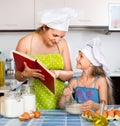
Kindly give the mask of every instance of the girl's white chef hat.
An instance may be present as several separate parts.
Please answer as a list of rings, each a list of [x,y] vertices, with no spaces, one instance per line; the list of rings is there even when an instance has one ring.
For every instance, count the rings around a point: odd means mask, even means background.
[[[85,48],[84,48],[80,51],[84,53],[84,54],[94,66],[102,66],[102,67],[108,77],[110,74],[110,73],[107,63],[106,63],[103,51],[102,44],[99,38],[94,38],[90,43],[86,44]]]
[[[69,24],[71,19],[77,16],[77,14],[75,10],[75,9],[68,7],[64,7],[66,8],[61,8],[53,9],[45,10],[38,13],[38,22],[39,26],[42,26],[44,24],[51,28],[58,30],[67,31],[68,31]]]

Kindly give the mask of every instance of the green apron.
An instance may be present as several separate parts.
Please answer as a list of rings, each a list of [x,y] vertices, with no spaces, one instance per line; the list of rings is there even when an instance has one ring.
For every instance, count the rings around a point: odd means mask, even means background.
[[[65,83],[59,79],[56,79],[56,94],[54,94],[46,87],[44,85],[41,81],[37,79],[33,79],[32,84],[34,85],[36,94],[36,108],[39,109],[57,109],[58,107],[58,105],[59,99],[62,94],[63,90],[65,86]],[[62,55],[60,54],[41,54],[43,55],[39,54],[41,55],[30,55],[34,58],[42,62],[44,66],[50,70],[50,69],[57,70],[62,70],[64,66],[63,63]]]

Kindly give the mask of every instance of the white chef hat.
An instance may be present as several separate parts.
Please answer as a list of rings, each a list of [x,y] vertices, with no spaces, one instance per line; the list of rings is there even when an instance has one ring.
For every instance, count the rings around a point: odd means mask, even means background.
[[[86,44],[85,48],[84,48],[80,51],[84,53],[84,54],[94,66],[102,66],[102,67],[108,77],[110,74],[110,72],[107,64],[105,60],[105,58],[103,52],[102,44],[99,38],[94,38],[90,43]]]
[[[77,14],[75,10],[75,9],[68,7],[64,7],[66,8],[62,8],[52,9],[46,10],[39,12],[38,17],[38,22],[39,26],[42,26],[44,24],[51,28],[58,30],[67,31],[68,31],[69,24],[71,19],[77,16]]]

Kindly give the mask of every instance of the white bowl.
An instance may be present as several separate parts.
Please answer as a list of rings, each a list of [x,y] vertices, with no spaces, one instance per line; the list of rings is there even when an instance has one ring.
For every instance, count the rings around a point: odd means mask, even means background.
[[[66,103],[65,108],[68,113],[73,114],[81,114],[81,112],[80,108],[81,104],[77,103]]]

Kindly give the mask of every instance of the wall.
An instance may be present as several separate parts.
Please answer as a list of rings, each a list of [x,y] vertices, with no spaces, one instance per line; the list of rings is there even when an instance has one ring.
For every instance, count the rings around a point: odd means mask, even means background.
[[[120,55],[119,57],[120,51],[120,32],[112,32],[112,33],[107,35],[102,31],[97,30],[97,31],[90,30],[70,29],[66,36],[66,38],[68,41],[70,45],[71,55],[72,62],[73,68],[76,72],[80,70],[76,70],[76,57],[78,53],[78,49],[79,50],[90,40],[95,37],[100,37],[102,41],[102,43],[104,50],[106,59],[109,64],[111,72],[112,71],[114,71],[118,69],[118,67],[120,71]],[[0,45],[1,43],[0,49],[1,51],[8,50],[14,50],[16,46],[19,39],[23,36],[29,33],[30,32],[0,32]]]

